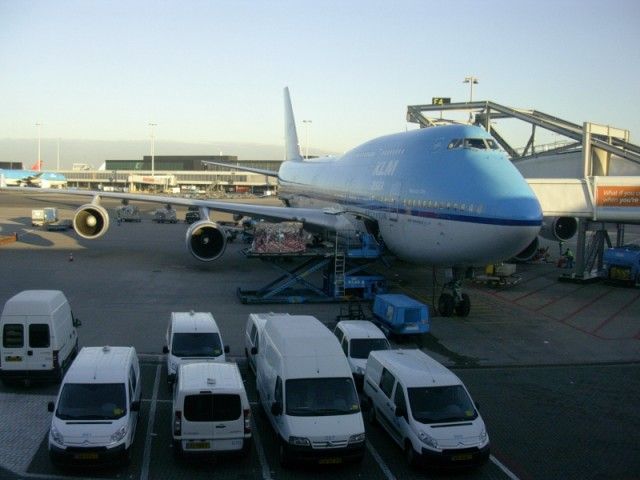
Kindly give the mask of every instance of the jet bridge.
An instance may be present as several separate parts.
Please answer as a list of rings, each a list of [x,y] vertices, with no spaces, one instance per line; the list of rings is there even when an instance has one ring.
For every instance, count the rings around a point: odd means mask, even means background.
[[[478,101],[443,104],[407,106],[407,121],[419,124],[421,128],[464,122],[443,118],[443,112],[461,112],[469,115],[469,123],[485,128],[510,156],[514,164],[524,175],[540,201],[545,217],[576,217],[579,221],[575,268],[567,277],[580,281],[592,279],[602,267],[602,257],[605,246],[611,246],[608,231],[612,226],[616,229],[616,245],[624,245],[624,224],[640,222],[640,146],[630,143],[630,131],[588,122],[579,125],[539,111],[512,108],[490,101]],[[530,135],[524,149],[515,148],[499,130],[497,124],[504,119],[514,119],[530,125]],[[564,141],[543,145],[536,141],[542,131],[549,132],[556,138],[563,137]],[[439,116],[430,116],[430,112],[437,112]]]

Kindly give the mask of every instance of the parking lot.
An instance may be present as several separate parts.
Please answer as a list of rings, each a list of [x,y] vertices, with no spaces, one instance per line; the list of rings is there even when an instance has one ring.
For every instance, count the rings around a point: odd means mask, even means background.
[[[79,332],[81,345],[135,345],[142,362],[143,401],[131,466],[103,471],[57,471],[50,465],[45,444],[50,418],[46,408],[58,386],[0,387],[0,478],[56,478],[69,477],[138,479],[209,478],[317,478],[328,473],[337,478],[445,478],[450,472],[414,472],[407,467],[400,450],[380,428],[367,426],[367,452],[362,464],[282,470],[278,464],[273,433],[256,404],[254,377],[244,366],[242,334],[248,313],[270,311],[312,314],[331,327],[339,310],[339,305],[240,305],[235,296],[236,286],[254,290],[274,277],[268,266],[240,255],[241,245],[232,244],[223,258],[210,264],[197,263],[184,249],[184,224],[153,224],[148,215],[153,208],[140,207],[145,216],[141,224],[112,225],[106,236],[93,242],[80,240],[72,232],[44,232],[28,226],[30,208],[43,202],[29,197],[14,201],[0,193],[0,233],[17,230],[21,241],[1,247],[2,273],[0,304],[23,289],[48,288],[63,290],[83,325]],[[523,281],[513,289],[499,290],[471,285],[472,313],[467,319],[433,317],[431,334],[399,344],[403,348],[421,347],[454,370],[464,381],[481,408],[492,443],[492,461],[480,470],[457,473],[456,478],[640,478],[640,417],[635,412],[635,404],[640,395],[640,310],[638,290],[599,285],[558,284],[553,265],[528,265],[521,268]],[[240,363],[253,411],[254,446],[247,460],[227,456],[180,463],[172,454],[170,413],[171,407],[161,352],[170,311],[212,311],[231,350],[231,357]],[[387,273],[393,287],[429,303],[431,270],[397,264]],[[67,199],[54,201],[69,216],[74,205]]]

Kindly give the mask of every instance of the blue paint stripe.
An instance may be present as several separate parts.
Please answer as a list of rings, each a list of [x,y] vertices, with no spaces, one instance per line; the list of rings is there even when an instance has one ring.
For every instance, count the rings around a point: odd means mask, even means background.
[[[327,195],[322,196],[317,194],[316,196],[295,194],[300,197],[305,197],[311,200],[315,200],[327,202],[334,202],[343,205],[355,207],[365,210],[371,210],[379,212],[384,212],[393,214],[406,215],[414,217],[470,223],[507,226],[524,226],[541,227],[543,218],[531,220],[508,218],[509,219],[477,216],[462,214],[444,213],[432,211],[402,208],[394,208],[387,205],[377,203],[373,204],[354,200],[340,199]]]

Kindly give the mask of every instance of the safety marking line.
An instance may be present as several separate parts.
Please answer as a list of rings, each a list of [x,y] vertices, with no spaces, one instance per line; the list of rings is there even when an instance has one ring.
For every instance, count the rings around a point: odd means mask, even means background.
[[[396,480],[396,477],[392,473],[378,453],[367,439],[365,442],[367,448],[378,464],[380,468],[388,480]]]
[[[262,470],[262,476],[263,480],[272,480],[270,470],[262,444],[258,432],[257,426],[255,420],[255,413],[252,409],[251,417],[252,427],[252,432],[253,442],[256,448],[261,466]]]
[[[144,450],[142,467],[140,476],[140,480],[147,480],[149,475],[149,469],[151,454],[151,443],[155,418],[156,412],[157,399],[160,381],[161,365],[157,365],[152,398],[147,428],[147,434],[145,440],[145,448]]]
[[[594,297],[588,302],[559,320],[562,323],[566,323],[568,320],[589,307],[602,298],[612,293],[612,291],[608,290],[599,295]]]
[[[593,330],[594,334],[600,330],[605,326],[612,321],[624,310],[640,298],[640,293],[638,293],[630,300],[606,319]]]
[[[490,460],[499,468],[512,480],[519,480],[519,478],[512,472],[501,462],[493,455],[490,455]]]

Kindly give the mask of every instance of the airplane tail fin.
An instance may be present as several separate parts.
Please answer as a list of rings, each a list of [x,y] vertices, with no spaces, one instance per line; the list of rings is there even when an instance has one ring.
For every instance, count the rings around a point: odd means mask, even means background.
[[[300,153],[300,148],[295,123],[291,101],[288,87],[285,87],[284,92],[285,122],[285,161],[304,161]]]
[[[34,165],[32,165],[31,170],[34,171],[41,171],[42,163],[42,161],[38,159]]]

